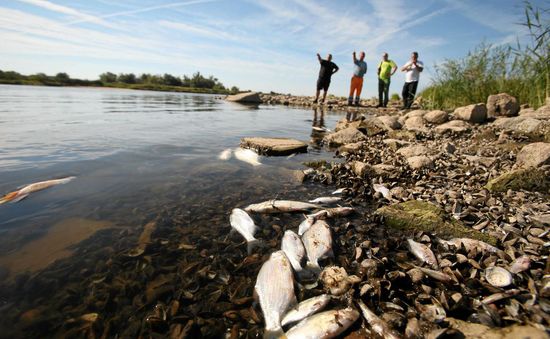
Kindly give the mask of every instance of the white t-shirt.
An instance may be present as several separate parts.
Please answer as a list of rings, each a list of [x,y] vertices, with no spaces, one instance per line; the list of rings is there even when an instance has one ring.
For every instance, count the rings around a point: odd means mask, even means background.
[[[406,68],[410,66],[412,66],[412,68],[405,73],[405,82],[409,83],[410,82],[419,81],[419,77],[420,73],[417,67],[412,64],[412,61],[408,61],[403,67]],[[424,67],[422,62],[418,60],[416,62],[417,66]]]

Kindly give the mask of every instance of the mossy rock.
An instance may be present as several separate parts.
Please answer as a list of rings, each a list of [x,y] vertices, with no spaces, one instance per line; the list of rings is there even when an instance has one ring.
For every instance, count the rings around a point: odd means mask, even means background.
[[[427,202],[414,200],[404,202],[379,208],[376,213],[384,217],[384,221],[386,226],[403,231],[419,231],[433,233],[445,238],[460,237],[465,237],[483,241],[493,245],[496,245],[496,238],[465,226],[461,222],[447,218],[444,211],[434,204]]]
[[[492,192],[505,192],[510,189],[515,191],[520,190],[547,192],[550,190],[550,180],[547,176],[544,171],[538,168],[530,168],[526,169],[521,169],[515,170],[505,173],[500,176],[489,181],[485,187]]]
[[[317,161],[313,161],[303,162],[303,164],[304,166],[315,169],[324,168],[330,169],[332,166],[333,165],[325,160],[315,160]]]

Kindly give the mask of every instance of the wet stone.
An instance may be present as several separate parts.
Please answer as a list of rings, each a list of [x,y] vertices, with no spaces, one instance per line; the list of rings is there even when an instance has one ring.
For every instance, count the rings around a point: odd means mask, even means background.
[[[298,140],[286,138],[274,138],[252,137],[242,138],[240,147],[254,149],[258,154],[272,156],[281,156],[296,153],[302,153],[307,152],[307,143]]]

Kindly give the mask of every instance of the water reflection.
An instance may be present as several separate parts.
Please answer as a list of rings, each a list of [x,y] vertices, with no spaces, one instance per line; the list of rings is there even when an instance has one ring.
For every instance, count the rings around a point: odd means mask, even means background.
[[[322,140],[326,133],[325,120],[324,122],[325,111],[325,107],[317,107],[313,109],[313,117],[312,128],[310,136],[311,137],[310,141],[310,145],[317,149],[321,149],[322,145]]]

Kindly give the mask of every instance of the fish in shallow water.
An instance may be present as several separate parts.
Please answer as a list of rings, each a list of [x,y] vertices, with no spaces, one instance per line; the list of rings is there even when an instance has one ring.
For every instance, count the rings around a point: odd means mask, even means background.
[[[25,198],[30,194],[56,185],[65,184],[71,181],[77,177],[74,176],[64,178],[51,180],[39,182],[27,185],[20,189],[16,191],[11,192],[0,198],[0,204],[6,203],[11,201],[12,202],[16,202],[20,201]]]
[[[269,200],[264,202],[250,205],[245,208],[245,211],[249,212],[262,213],[276,213],[295,212],[299,212],[306,211],[314,209],[319,208],[319,205],[308,203],[296,201],[284,200]]]
[[[281,324],[282,317],[288,310],[288,309],[296,304],[296,297],[294,291],[294,283],[291,265],[283,251],[278,251],[271,254],[270,258],[263,264],[258,274],[255,286],[255,292],[258,296],[260,305],[265,319],[265,327],[264,338],[281,338],[284,334]]]
[[[308,266],[309,266],[320,271],[320,267],[318,261],[327,256],[332,256],[332,238],[329,226],[324,220],[318,220],[303,234],[302,238],[308,259]]]
[[[250,216],[243,210],[238,208],[234,208],[230,216],[230,221],[231,227],[239,233],[246,239],[248,252],[250,254],[254,246],[259,242],[254,236],[257,228],[254,222]]]
[[[285,336],[289,339],[303,339],[326,338],[332,338],[337,336],[348,329],[359,317],[359,312],[349,307],[344,309],[327,311],[313,315],[305,319],[290,329],[289,329]]]
[[[221,160],[229,160],[231,158],[232,154],[232,150],[230,149],[226,149],[220,153],[218,157]]]
[[[300,238],[296,233],[291,230],[287,230],[284,234],[282,239],[281,248],[285,253],[293,268],[296,273],[302,272],[302,265],[303,261],[306,256],[305,249],[302,242]]]
[[[396,339],[401,338],[391,330],[389,326],[385,321],[380,318],[366,306],[363,302],[359,300],[358,303],[364,317],[367,321],[369,325],[375,333],[377,333],[380,337],[390,339]]]
[[[238,148],[234,151],[234,155],[237,159],[250,164],[254,166],[258,166],[261,165],[258,154],[252,150],[248,149]]]
[[[321,197],[308,201],[311,203],[326,204],[330,204],[338,202],[343,198],[337,197]]]
[[[430,248],[423,244],[410,239],[407,240],[408,246],[410,251],[415,257],[431,266],[435,269],[438,269],[438,263],[436,257]]]
[[[328,294],[323,294],[303,301],[288,311],[285,315],[282,320],[282,326],[286,326],[288,324],[300,321],[305,318],[323,309],[327,305],[331,298]]]

